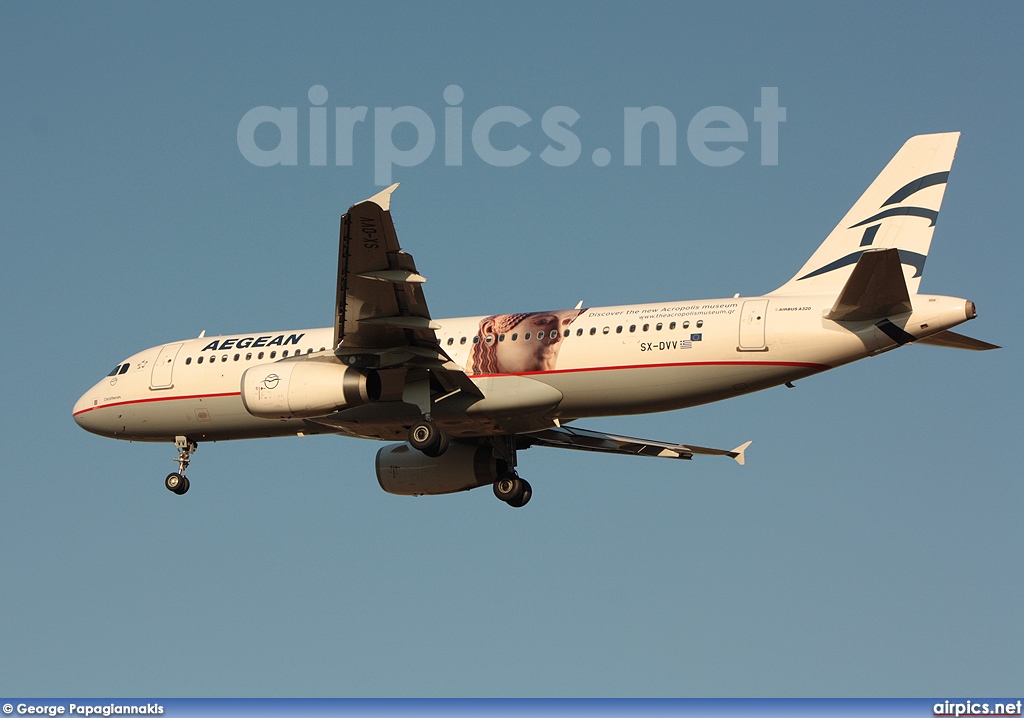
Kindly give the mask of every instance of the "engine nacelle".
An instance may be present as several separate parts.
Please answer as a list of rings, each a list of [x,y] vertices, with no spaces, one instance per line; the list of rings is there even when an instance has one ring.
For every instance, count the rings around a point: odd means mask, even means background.
[[[500,474],[507,470],[505,462],[494,458],[489,444],[475,444],[452,441],[446,452],[439,457],[431,458],[406,443],[388,445],[379,450],[376,456],[376,471],[379,484],[386,492],[402,495],[431,495],[452,493],[471,489],[494,483]]]
[[[322,416],[341,409],[364,405],[380,399],[381,385],[379,377],[374,371],[363,372],[337,363],[312,360],[297,360],[258,365],[245,370],[241,380],[241,397],[246,410],[252,415],[263,418],[280,419]]]

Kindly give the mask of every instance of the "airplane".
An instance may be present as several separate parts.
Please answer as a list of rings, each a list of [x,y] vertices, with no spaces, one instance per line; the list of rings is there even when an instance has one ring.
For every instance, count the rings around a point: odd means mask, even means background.
[[[516,472],[518,452],[535,446],[678,459],[699,455],[728,456],[743,465],[749,441],[730,450],[620,436],[569,425],[581,418],[678,410],[785,384],[912,343],[985,351],[999,347],[949,330],[977,316],[973,301],[917,292],[960,133],[918,135],[909,139],[794,276],[766,295],[589,308],[436,319],[430,315],[414,258],[400,248],[389,208],[396,184],[353,206],[341,218],[334,327],[210,336],[174,341],[132,354],[83,395],[72,408],[75,422],[93,434],[130,441],[174,441],[179,469],[165,477],[165,488],[180,496],[190,490],[186,470],[199,443],[292,435],[331,434],[391,441],[376,453],[376,476],[385,492],[402,495],[446,494],[491,485],[497,498],[518,509],[532,499],[533,487]]]

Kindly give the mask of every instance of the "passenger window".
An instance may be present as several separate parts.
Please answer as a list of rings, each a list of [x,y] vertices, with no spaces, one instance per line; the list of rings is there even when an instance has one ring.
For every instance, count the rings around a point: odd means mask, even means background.
[[[259,352],[257,357],[260,361],[261,360],[264,358],[264,352]]]
[[[688,329],[690,324],[689,321],[684,321],[682,325],[683,329]]]
[[[224,354],[226,355],[222,355],[221,361],[223,362],[227,362],[228,360],[228,355]]]
[[[630,334],[631,333],[635,332],[636,328],[636,325],[630,325],[629,330]]]
[[[578,336],[582,336],[583,334],[583,330],[582,328],[578,328],[576,334]]]
[[[247,361],[251,360],[252,356],[252,354],[251,353],[247,353],[246,356],[246,361]]]
[[[676,322],[671,322],[669,325],[669,330],[675,330],[676,328]]]
[[[235,354],[233,358],[233,360],[237,362],[240,358],[240,354]]]
[[[190,365],[192,361],[192,359],[191,357],[187,357],[185,361],[186,366],[187,365]]]
[[[700,329],[703,325],[703,320],[698,320],[696,323],[696,327]]]
[[[289,356],[289,350],[284,350],[281,357],[286,358]]]
[[[485,338],[485,342],[490,345],[493,341],[493,335],[488,334]]]
[[[605,326],[602,331],[603,334],[607,335],[610,331],[610,327],[606,326]]]
[[[649,330],[649,324],[644,324],[641,330],[645,332]]]
[[[210,359],[210,363],[214,363],[216,361],[216,357],[215,356],[211,356]]]
[[[524,340],[529,340],[531,337],[531,332],[526,332],[524,336]]]
[[[656,329],[657,331],[661,331],[663,326],[663,324],[659,322],[658,324],[657,322]]]
[[[518,333],[513,333],[511,336],[511,341],[517,341],[518,337]]]
[[[591,327],[589,333],[591,336],[595,335],[597,330],[596,327]]]
[[[498,340],[499,342],[503,342],[505,339],[505,334],[503,333],[499,335]]]
[[[616,327],[616,333],[622,333],[622,331],[623,327],[620,325]]]
[[[477,335],[473,337],[473,344],[478,344],[479,342],[479,335]]]
[[[569,337],[570,335],[570,331],[571,330],[567,329],[565,330],[564,331],[564,337]]]
[[[276,358],[276,350],[270,353],[270,358],[272,359]]]
[[[204,360],[204,358],[203,356],[199,356],[197,359],[197,364],[202,364]]]
[[[553,339],[558,337],[558,329],[554,329],[549,332],[549,338]]]
[[[453,345],[454,341],[454,337],[449,337],[447,341],[447,343],[449,346]]]

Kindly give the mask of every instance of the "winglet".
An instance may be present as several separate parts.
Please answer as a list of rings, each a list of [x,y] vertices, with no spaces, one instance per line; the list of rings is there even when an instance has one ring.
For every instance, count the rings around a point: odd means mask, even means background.
[[[748,441],[743,444],[735,448],[728,453],[739,465],[745,465],[745,450],[751,445],[752,441]]]
[[[390,207],[390,201],[391,195],[399,185],[401,183],[395,183],[373,196],[363,202],[372,202],[378,205],[383,211],[389,211]]]

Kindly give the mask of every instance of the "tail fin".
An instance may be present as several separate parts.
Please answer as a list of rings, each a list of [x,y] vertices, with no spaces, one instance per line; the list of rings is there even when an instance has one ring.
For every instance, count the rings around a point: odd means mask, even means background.
[[[908,140],[794,277],[771,294],[775,295],[839,293],[845,285],[860,257],[867,250],[898,248],[909,294],[917,293],[960,132],[914,136]]]

